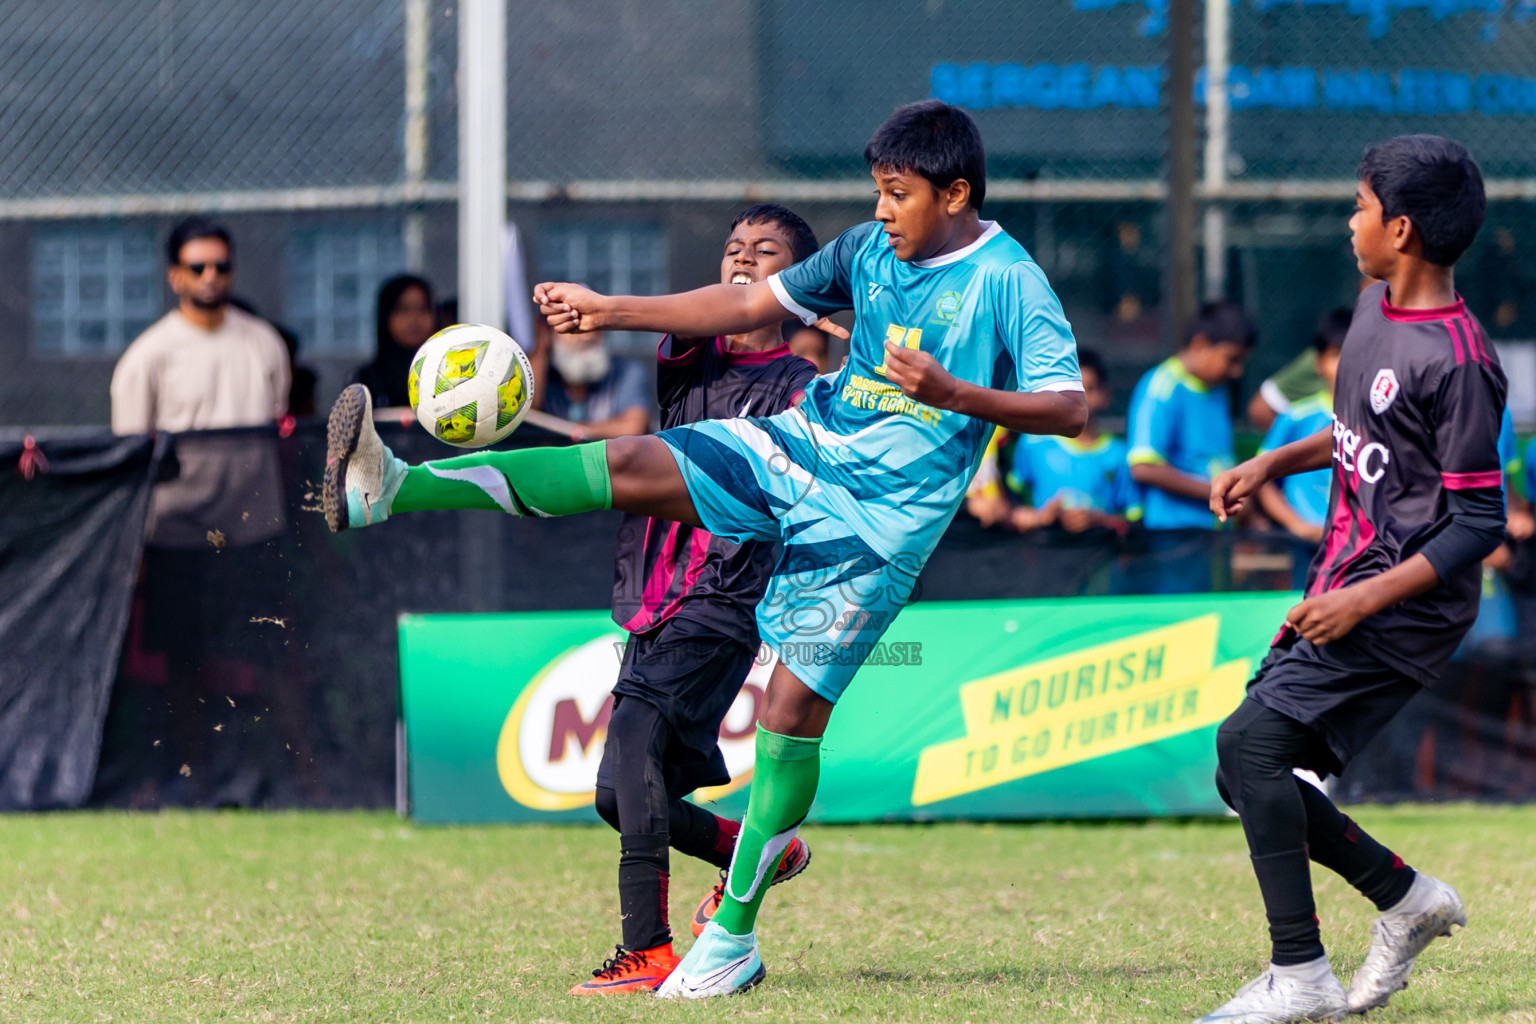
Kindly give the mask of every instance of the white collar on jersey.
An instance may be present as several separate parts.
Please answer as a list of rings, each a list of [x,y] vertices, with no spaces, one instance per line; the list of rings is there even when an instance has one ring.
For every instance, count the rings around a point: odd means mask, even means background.
[[[924,260],[913,260],[911,266],[923,269],[930,269],[945,266],[966,259],[1002,231],[999,225],[996,221],[981,221],[982,233],[976,240],[963,248],[943,255]]]

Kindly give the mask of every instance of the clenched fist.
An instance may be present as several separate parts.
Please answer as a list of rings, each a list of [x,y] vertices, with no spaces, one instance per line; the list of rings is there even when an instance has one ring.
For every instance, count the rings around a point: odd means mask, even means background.
[[[545,283],[536,286],[532,298],[554,332],[565,334],[590,332],[604,329],[608,326],[602,318],[602,309],[605,297],[580,285],[569,283]]]
[[[901,388],[904,394],[928,406],[943,409],[952,408],[959,384],[955,377],[945,370],[931,354],[887,341],[885,345],[885,366],[887,379]]]

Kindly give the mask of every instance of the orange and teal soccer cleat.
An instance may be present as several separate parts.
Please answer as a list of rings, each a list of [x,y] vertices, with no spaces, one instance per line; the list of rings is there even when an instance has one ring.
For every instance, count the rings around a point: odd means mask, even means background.
[[[615,955],[607,959],[601,967],[593,971],[593,978],[572,987],[570,994],[579,996],[598,995],[615,995],[633,993],[650,993],[657,989],[680,961],[673,952],[671,943],[647,950],[626,950],[621,946],[616,948]]]
[[[769,885],[776,885],[796,876],[807,868],[811,860],[811,849],[798,835],[786,849]],[[722,871],[719,881],[697,906],[691,924],[692,933],[697,939],[702,933],[705,926],[714,916],[723,898],[727,872]]]

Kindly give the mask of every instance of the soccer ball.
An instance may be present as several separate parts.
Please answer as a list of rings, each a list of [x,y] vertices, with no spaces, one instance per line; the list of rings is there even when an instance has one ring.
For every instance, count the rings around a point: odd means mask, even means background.
[[[438,439],[458,447],[475,448],[492,444],[508,436],[523,420],[531,405],[534,387],[532,367],[521,346],[508,335],[493,327],[476,324],[457,324],[438,332],[421,345],[412,361],[407,380],[409,401],[422,426]]]

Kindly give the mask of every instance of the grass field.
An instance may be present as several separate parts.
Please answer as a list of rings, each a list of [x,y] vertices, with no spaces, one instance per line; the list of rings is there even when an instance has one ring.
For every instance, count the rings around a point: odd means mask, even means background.
[[[115,813],[9,817],[0,828],[9,902],[0,915],[0,1019],[51,1021],[512,1021],[705,1020],[1086,1021],[1182,1021],[1207,1011],[1260,969],[1265,957],[1263,919],[1239,829],[1233,821],[1137,824],[866,826],[808,828],[816,859],[808,873],[773,891],[760,930],[770,977],[758,991],[729,1001],[679,1005],[639,997],[580,1001],[564,995],[616,942],[615,837],[602,828],[414,828],[386,814]],[[1469,904],[1470,927],[1424,955],[1412,986],[1370,1021],[1536,1021],[1536,811],[1462,806],[1359,810],[1358,819],[1409,858],[1457,884]],[[1333,876],[1318,872],[1324,936],[1345,983],[1366,949],[1372,909]],[[708,867],[675,861],[672,916],[684,936],[691,906],[713,880]]]

